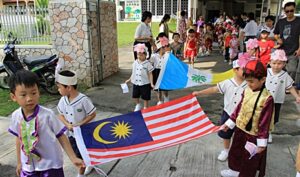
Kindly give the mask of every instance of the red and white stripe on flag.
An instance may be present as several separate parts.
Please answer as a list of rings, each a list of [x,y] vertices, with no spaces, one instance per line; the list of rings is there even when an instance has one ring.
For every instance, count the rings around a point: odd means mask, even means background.
[[[141,144],[123,147],[119,148],[105,149],[88,149],[88,154],[90,158],[92,165],[105,163],[114,160],[136,155],[160,149],[172,146],[186,142],[217,131],[219,130],[219,127],[214,125],[208,118],[200,106],[196,98],[196,97],[190,95],[174,100],[158,106],[154,106],[147,109],[142,110],[142,114],[149,132],[153,139],[153,141]]]

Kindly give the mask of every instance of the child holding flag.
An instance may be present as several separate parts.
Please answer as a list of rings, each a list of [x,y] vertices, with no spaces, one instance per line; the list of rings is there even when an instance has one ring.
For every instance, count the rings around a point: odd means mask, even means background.
[[[207,89],[193,92],[193,95],[197,96],[200,95],[205,95],[209,94],[218,93],[224,94],[224,107],[223,112],[221,118],[221,124],[225,123],[233,112],[240,101],[241,100],[241,96],[244,90],[247,86],[247,84],[244,80],[243,73],[243,68],[248,60],[244,56],[240,55],[238,60],[233,61],[233,69],[235,74],[233,78],[229,79],[228,79],[217,84],[217,86],[211,87]],[[233,130],[230,130],[226,132],[225,132],[221,130],[218,133],[219,137],[223,138],[223,142],[224,148],[218,156],[218,160],[223,161],[227,160],[229,150],[230,146],[231,138],[233,134]]]
[[[126,79],[125,83],[131,82],[133,85],[133,90],[132,97],[134,100],[136,104],[134,111],[138,111],[142,109],[139,98],[140,99],[141,97],[144,101],[144,108],[148,108],[149,101],[151,98],[151,88],[154,88],[153,81],[153,77],[152,72],[154,69],[151,63],[147,60],[146,59],[148,52],[146,46],[143,44],[138,44],[134,46],[134,51],[136,51],[138,56],[138,59],[134,61],[133,65],[132,66],[132,72],[131,76],[127,81]]]
[[[77,158],[67,138],[64,134],[66,127],[60,122],[52,111],[42,106],[38,105],[39,99],[38,78],[33,72],[22,70],[11,76],[9,84],[12,100],[21,106],[13,112],[11,123],[8,130],[11,133],[16,136],[17,169],[16,170],[17,176],[28,177],[44,176],[51,177],[64,177],[63,166],[63,153],[60,145],[61,145],[73,163],[75,165],[79,168],[83,168],[84,164],[81,159]]]
[[[297,103],[300,103],[300,97],[297,92],[295,88],[293,86],[294,81],[293,80],[286,71],[283,70],[286,64],[287,60],[286,54],[285,54],[284,50],[280,49],[274,51],[270,57],[271,60],[270,63],[271,68],[268,68],[267,72],[268,70],[266,81],[266,87],[269,92],[273,96],[275,104],[275,109],[274,124],[275,124],[280,121],[279,120],[280,110],[281,106],[284,102],[285,98],[285,92],[288,91],[293,95],[296,100]],[[272,141],[272,137],[270,132],[269,134],[269,138],[268,142],[271,143]]]
[[[88,123],[92,121],[96,116],[95,107],[89,98],[85,95],[77,91],[77,78],[76,73],[66,70],[60,72],[59,72],[56,80],[59,92],[62,96],[57,106],[57,109],[59,113],[59,118],[62,122],[68,129],[67,135],[74,151],[77,157],[82,159],[82,157],[76,143],[76,140],[73,134],[73,127],[80,126]],[[92,171],[93,167],[83,167],[79,169],[77,177],[83,177],[88,174]]]
[[[251,60],[246,65],[243,71],[243,76],[244,76],[248,86],[245,90],[242,96],[242,99],[233,113],[227,121],[222,126],[224,131],[227,131],[229,128],[232,129],[236,126],[234,133],[235,133],[229,153],[228,160],[229,170],[221,170],[221,176],[226,177],[234,177],[243,176],[252,177],[256,176],[257,170],[259,170],[259,177],[265,176],[265,172],[267,155],[267,144],[270,128],[272,125],[274,102],[272,95],[267,90],[265,87],[265,82],[267,74],[267,71],[264,65],[258,60]],[[248,144],[252,144],[255,149],[253,153],[250,154],[246,148]]]

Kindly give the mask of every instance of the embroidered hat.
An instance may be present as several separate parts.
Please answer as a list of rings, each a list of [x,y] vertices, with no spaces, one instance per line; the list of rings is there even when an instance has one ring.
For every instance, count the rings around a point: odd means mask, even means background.
[[[287,59],[285,51],[281,49],[278,49],[274,51],[271,55],[271,60],[288,61],[287,60]]]
[[[267,72],[266,68],[263,63],[262,63],[258,60],[252,60],[248,62],[243,70],[243,74],[246,78],[248,76],[260,79],[267,76]]]
[[[57,76],[56,81],[57,82],[64,85],[76,85],[77,83],[77,76],[75,72],[74,71],[64,70],[60,72],[59,72]],[[68,71],[74,74],[73,76],[67,76],[60,74],[64,72],[65,72]]]
[[[141,44],[136,44],[134,47],[134,51],[136,51],[138,53],[148,53],[148,50],[146,46],[144,45],[146,44],[139,43]]]
[[[253,49],[258,48],[258,41],[255,37],[255,39],[249,39],[246,43],[246,48],[249,49]]]

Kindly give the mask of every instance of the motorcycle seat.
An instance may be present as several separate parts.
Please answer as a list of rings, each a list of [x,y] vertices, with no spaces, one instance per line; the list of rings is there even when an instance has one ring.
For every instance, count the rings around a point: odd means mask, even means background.
[[[55,57],[56,59],[56,55],[48,56],[50,55],[44,55],[40,56],[31,56],[27,57],[23,60],[26,65],[34,66],[39,64],[48,62],[54,59]]]

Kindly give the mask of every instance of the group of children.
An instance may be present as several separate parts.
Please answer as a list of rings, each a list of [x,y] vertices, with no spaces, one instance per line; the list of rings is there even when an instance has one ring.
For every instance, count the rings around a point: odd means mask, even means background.
[[[223,129],[219,131],[218,135],[223,139],[224,148],[218,156],[218,160],[224,161],[228,158],[229,169],[221,171],[222,177],[255,176],[258,169],[260,177],[265,175],[267,143],[272,143],[271,131],[279,120],[280,108],[284,102],[286,91],[289,91],[295,98],[297,103],[300,103],[300,97],[293,85],[293,80],[284,69],[287,59],[284,51],[279,49],[275,50],[270,57],[269,64],[270,68],[267,68],[266,63],[254,57],[253,50],[254,52],[257,40],[250,40],[248,44],[248,53],[243,53],[239,54],[238,59],[233,61],[233,65],[235,76],[232,78],[219,83],[215,86],[204,90],[193,92],[193,95],[203,95],[215,93],[219,93],[224,94],[224,109],[221,118],[221,122]],[[250,153],[245,148],[247,141],[257,145],[256,153],[252,158]],[[236,133],[233,139],[231,143],[232,134]]]
[[[39,105],[39,100],[38,77],[33,73],[22,69],[10,78],[10,91],[11,99],[19,104],[20,108],[14,111],[12,115],[12,120],[8,131],[16,137],[17,168],[16,170],[17,176],[26,177],[64,177],[63,166],[63,158],[62,147],[78,170],[78,177],[83,177],[91,171],[94,167],[86,167],[83,161],[79,150],[76,143],[76,140],[73,134],[73,127],[80,126],[92,121],[96,117],[95,107],[88,97],[77,91],[77,76],[73,71],[64,70],[58,73],[56,79],[58,90],[62,97],[59,102],[57,108],[59,113],[58,117],[49,109]]]

